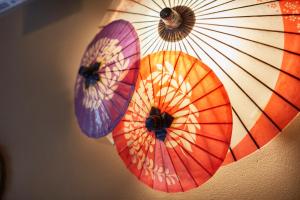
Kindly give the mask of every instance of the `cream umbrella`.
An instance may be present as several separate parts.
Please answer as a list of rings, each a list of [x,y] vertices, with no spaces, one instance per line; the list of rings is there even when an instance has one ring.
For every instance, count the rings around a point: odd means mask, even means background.
[[[284,129],[298,114],[300,105],[300,84],[299,80],[300,74],[300,15],[300,1],[295,0],[170,0],[124,0],[113,2],[107,14],[107,19],[125,19],[131,22],[137,30],[141,43],[141,54],[145,56],[153,52],[164,50],[182,51],[200,59],[216,73],[228,92],[232,107],[233,117],[233,131],[231,143],[225,163],[240,159],[262,147]]]

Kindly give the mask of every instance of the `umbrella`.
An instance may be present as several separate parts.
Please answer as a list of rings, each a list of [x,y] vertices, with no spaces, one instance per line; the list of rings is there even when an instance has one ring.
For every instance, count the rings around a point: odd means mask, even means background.
[[[183,0],[128,0],[116,4],[107,11],[110,16],[114,12],[113,18],[123,18],[132,22],[136,28],[141,42],[141,51],[144,56],[152,52],[163,50],[180,50],[200,59],[216,73],[226,88],[232,105],[233,119],[233,136],[226,163],[243,158],[266,144],[286,127],[294,118],[298,114],[300,105],[300,78],[300,19],[299,15],[300,9],[300,1],[295,0]]]
[[[105,27],[99,32],[88,46],[83,56],[77,78],[75,88],[75,110],[78,122],[82,131],[89,137],[97,138],[106,135],[110,133],[123,116],[126,111],[134,90],[139,68],[140,51],[139,46],[139,41],[136,33],[133,27],[129,22],[123,20],[119,20],[113,22]]]
[[[164,51],[148,55],[141,62],[141,67],[134,95],[126,113],[121,121],[113,131],[113,137],[118,153],[129,170],[141,181],[150,187],[165,192],[177,192],[186,191],[199,186],[213,176],[224,160],[230,143],[232,128],[232,116],[230,103],[226,92],[222,84],[213,72],[199,60],[184,53],[172,51]]]

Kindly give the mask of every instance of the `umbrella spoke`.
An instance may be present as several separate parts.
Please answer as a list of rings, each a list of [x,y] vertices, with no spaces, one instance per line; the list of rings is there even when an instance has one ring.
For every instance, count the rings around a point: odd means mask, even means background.
[[[234,107],[232,106],[233,113],[235,114],[239,121],[242,125],[243,128],[245,129],[251,140],[257,149],[260,149],[260,147],[258,143],[253,136],[249,129],[248,129],[243,121],[239,115]]]
[[[172,147],[173,150],[179,159],[182,164],[186,170],[186,171],[192,179],[196,187],[198,186],[198,185],[194,177],[191,173],[187,166],[180,156],[179,156],[178,152],[177,152],[175,147],[173,145],[171,141],[173,141],[173,139],[171,140],[170,141],[169,137],[167,137],[167,142],[169,142],[169,143]],[[169,148],[166,148],[168,152],[169,152],[168,149]],[[172,158],[171,155],[170,158]],[[175,170],[175,165],[174,168]]]
[[[202,81],[213,71],[211,70],[209,71],[200,79],[199,80],[193,87],[184,94],[185,95],[181,97],[177,103],[179,105],[181,104],[188,95],[190,93],[201,83],[202,83]],[[172,110],[173,110],[174,107],[170,107],[166,112],[168,112]],[[180,110],[176,110],[178,111],[182,110],[182,107]],[[183,107],[183,108],[187,108],[185,107],[187,106]]]
[[[230,152],[235,162],[236,161],[237,161],[236,157],[231,147],[229,147]]]
[[[199,13],[210,10],[214,8],[216,8],[227,4],[233,2],[237,0],[230,0],[230,1],[219,4],[215,6],[210,7],[206,9],[201,10],[199,9],[195,9],[194,11],[195,13]]]
[[[196,64],[197,63],[196,60],[195,60],[186,74],[183,80],[179,85],[172,97],[170,101],[168,102],[166,106],[164,105],[163,104],[163,109],[165,110],[173,100],[176,94],[178,93],[179,89],[185,81],[188,76]]]
[[[238,26],[234,25],[229,25],[221,24],[209,23],[197,22],[194,24],[201,25],[216,26],[221,27],[225,27],[241,29],[252,30],[266,32],[278,33],[287,34],[300,35],[300,33],[298,32],[285,31],[275,30],[259,28],[249,27]]]
[[[138,177],[138,179],[140,179],[143,171],[144,171],[144,169],[145,163],[148,157],[150,148],[153,140],[153,138],[152,136],[150,141],[149,141],[147,150],[144,158],[146,159],[143,160],[142,169],[141,167],[140,173]]]
[[[185,153],[189,155],[189,157],[193,159],[205,172],[211,176],[213,175],[208,169],[197,160],[194,156],[190,154],[191,153],[187,151],[176,139],[171,136],[168,137],[172,138],[172,141],[176,142],[179,147],[180,145],[180,147]],[[176,149],[175,147],[174,149]]]
[[[254,18],[271,17],[283,17],[296,16],[300,16],[300,14],[296,14],[290,13],[288,14],[277,14],[261,15],[247,15],[233,16],[219,17],[215,17],[201,18],[197,19],[200,20],[209,20],[222,19],[226,19],[243,18]]]
[[[120,134],[114,134],[113,137],[115,139],[118,137],[122,136],[129,133],[137,131],[137,130],[145,128],[145,126],[140,126],[142,127],[138,127],[134,129],[129,131],[123,132]]]
[[[203,112],[211,110],[222,107],[229,106],[230,106],[230,105],[229,101],[228,103],[223,104],[215,106],[214,106],[200,110],[194,112],[190,112],[187,114],[182,115],[174,117],[174,120],[178,119],[176,118],[186,117],[190,115],[192,115]]]
[[[265,2],[254,4],[253,4],[242,6],[237,7],[233,8],[227,9],[222,10],[209,13],[198,15],[196,16],[203,16],[219,13],[223,13],[229,11],[240,9],[252,7],[258,6],[271,3],[279,2],[279,0],[274,0],[266,2]],[[201,12],[203,11],[198,11]]]
[[[155,11],[153,12],[160,13],[158,11],[151,7],[142,3],[138,2],[134,0],[127,0],[133,2],[144,7],[149,9],[150,10]]]
[[[185,132],[189,134],[193,134],[204,138],[219,142],[227,144],[231,143],[230,142],[219,139],[213,137],[198,133],[196,133],[184,130],[185,129],[181,129],[174,127],[170,127],[170,129],[172,129]],[[203,133],[205,133],[204,131]]]
[[[122,154],[126,149],[130,149],[128,148],[130,147],[139,139],[141,138],[139,137],[138,137],[132,141],[129,145],[127,143],[125,146],[121,151],[120,149],[118,153],[119,155]],[[149,135],[147,135],[144,139],[142,145],[140,146],[140,150],[143,145],[147,137],[149,137]],[[147,131],[145,131],[140,134],[140,135],[145,134],[146,134]]]
[[[162,148],[162,144],[161,146],[162,142],[159,142],[160,149],[162,160],[162,166],[164,174],[165,175],[164,178],[165,185],[167,192],[169,192],[168,185],[166,179],[167,175],[166,174],[165,161],[164,154]]]
[[[186,138],[182,136],[181,135],[176,133],[176,132],[171,130],[172,134],[173,132],[174,134],[188,142],[190,144],[196,147],[204,152],[209,155],[217,159],[222,162],[223,160],[223,159],[219,157],[207,150],[197,144],[192,142]],[[171,135],[170,137],[175,141],[176,141]]]
[[[179,59],[181,55],[181,51],[176,59],[173,71],[170,79],[171,80],[172,80],[176,69],[178,64]],[[166,94],[168,94],[171,82],[172,81],[169,81],[167,88]],[[162,102],[162,105],[164,105],[166,97],[167,96],[165,96]]]
[[[209,5],[217,1],[218,0],[211,0],[211,1],[203,5],[202,6],[195,9],[194,12],[208,6]]]
[[[164,9],[155,1],[157,0],[152,0],[152,2],[156,4],[160,9]]]
[[[150,18],[158,18],[159,20],[159,17],[157,16],[150,15],[142,13],[132,12],[120,10],[114,9],[110,9],[106,10],[109,12],[113,12],[122,13],[134,15],[142,16]]]

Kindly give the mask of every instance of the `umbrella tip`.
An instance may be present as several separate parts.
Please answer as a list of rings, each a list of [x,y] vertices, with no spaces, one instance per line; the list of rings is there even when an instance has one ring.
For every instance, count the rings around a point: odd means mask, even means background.
[[[168,7],[167,7],[163,9],[162,9],[160,13],[160,17],[163,19],[165,19],[171,16],[172,12],[172,9]]]

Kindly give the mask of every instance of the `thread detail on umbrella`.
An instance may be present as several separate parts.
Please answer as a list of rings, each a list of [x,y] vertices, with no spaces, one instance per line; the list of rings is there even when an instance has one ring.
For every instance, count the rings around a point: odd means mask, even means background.
[[[167,130],[165,129],[170,128],[170,127],[174,119],[171,115],[165,112],[161,113],[160,109],[153,107],[152,107],[150,111],[149,118],[148,116],[145,123],[148,131],[154,131],[157,139],[164,142],[167,134]]]
[[[101,63],[97,62],[94,63],[89,66],[90,67],[81,66],[79,70],[79,74],[83,77],[85,78],[85,88],[87,88],[92,85],[95,85],[99,80],[100,82],[100,77],[98,73],[98,71],[101,65]]]

